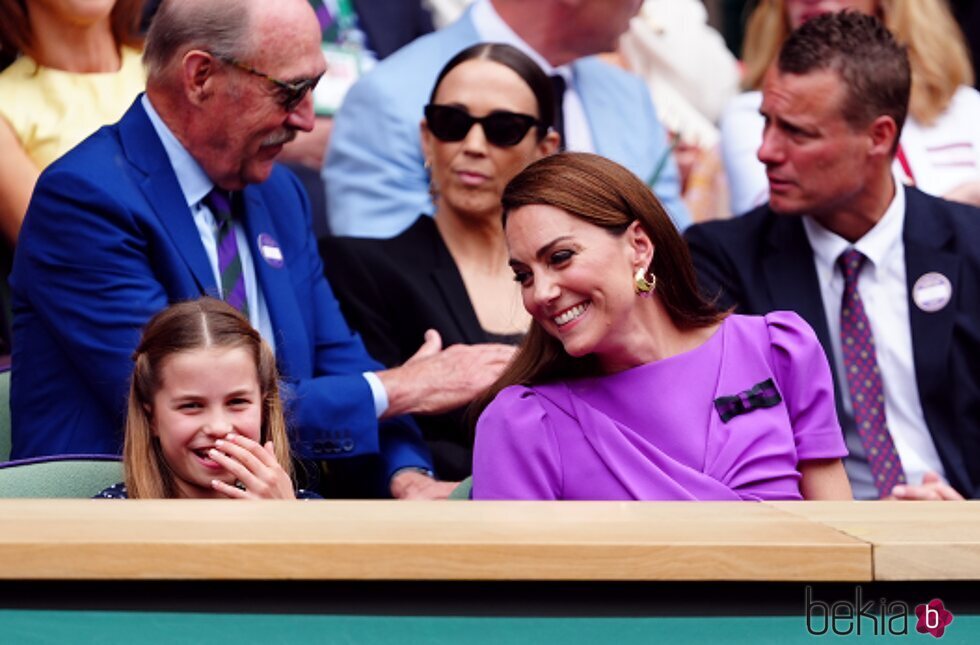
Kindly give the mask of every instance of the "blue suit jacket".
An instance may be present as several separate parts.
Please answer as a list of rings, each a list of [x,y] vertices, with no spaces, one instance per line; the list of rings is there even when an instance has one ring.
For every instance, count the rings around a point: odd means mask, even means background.
[[[12,279],[15,320],[11,401],[14,459],[62,453],[110,453],[119,451],[132,354],[146,320],[169,303],[217,292],[207,255],[164,149],[138,99],[118,123],[102,129],[52,165],[40,177],[20,236]],[[287,415],[296,436],[293,448],[302,457],[350,456],[382,452],[389,472],[404,465],[429,466],[428,453],[413,422],[403,419],[378,425],[369,386],[360,373],[381,368],[347,326],[323,273],[310,225],[309,205],[300,184],[287,170],[277,167],[266,182],[245,188],[245,226],[260,287],[264,295],[275,332],[277,361],[286,384]],[[260,234],[271,235],[281,247],[285,264],[277,268],[263,259],[256,242]]]
[[[419,124],[439,70],[457,52],[480,41],[469,9],[459,20],[443,29],[416,40],[383,61],[351,88],[336,116],[323,176],[326,185],[330,230],[336,235],[364,237],[393,237],[411,225],[420,213],[433,213],[421,146]],[[664,131],[657,118],[647,89],[639,78],[590,56],[571,64],[597,152],[629,168],[644,181],[650,178],[666,154],[666,163],[654,190],[681,229],[691,222],[680,196],[679,174],[671,155]]]
[[[926,422],[950,483],[965,497],[980,498],[980,297],[980,209],[942,200],[908,187],[903,238],[905,250],[908,302],[916,380]],[[709,296],[718,295],[720,307],[735,306],[739,313],[762,314],[775,310],[792,310],[802,316],[815,331],[832,364],[833,350],[810,245],[800,218],[775,215],[765,205],[737,219],[691,226],[686,233],[702,289]],[[912,285],[927,272],[940,272],[952,281],[953,299],[942,309],[931,314],[920,309],[912,300]],[[845,420],[838,395],[838,414]],[[841,392],[835,370],[835,392]]]

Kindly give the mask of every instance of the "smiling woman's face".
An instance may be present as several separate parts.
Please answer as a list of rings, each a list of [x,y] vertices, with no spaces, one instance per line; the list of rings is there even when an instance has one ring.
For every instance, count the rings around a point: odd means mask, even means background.
[[[543,330],[561,342],[566,352],[574,358],[594,354],[605,371],[617,371],[622,365],[637,364],[635,351],[644,345],[650,334],[637,314],[639,299],[634,290],[633,276],[637,268],[649,266],[653,254],[652,244],[637,222],[633,222],[623,234],[616,234],[552,206],[531,204],[509,211],[505,230],[511,266],[522,291],[524,306]]]
[[[552,151],[555,146],[549,137],[538,142],[536,128],[532,127],[516,145],[503,147],[489,143],[481,126],[475,123],[461,141],[452,142],[442,141],[435,137],[423,120],[421,127],[423,151],[430,165],[433,184],[438,193],[437,214],[450,213],[466,218],[499,218],[501,213],[500,198],[507,183],[528,164]],[[532,90],[516,72],[503,64],[483,59],[473,59],[458,65],[444,77],[433,99],[433,104],[455,106],[475,117],[483,117],[499,110],[539,117],[538,106]]]
[[[869,15],[874,15],[877,10],[877,0],[786,0],[786,13],[789,24],[794,30],[808,20],[824,13],[835,13],[847,9],[857,11]]]

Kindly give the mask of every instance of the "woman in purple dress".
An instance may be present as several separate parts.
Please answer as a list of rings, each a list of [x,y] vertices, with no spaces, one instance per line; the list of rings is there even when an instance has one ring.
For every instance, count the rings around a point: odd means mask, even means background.
[[[832,381],[826,357],[812,330],[795,313],[775,312],[761,318],[721,313],[699,295],[687,247],[650,189],[623,167],[596,155],[564,152],[535,162],[510,182],[503,195],[504,220],[511,265],[534,323],[514,362],[489,391],[477,426],[472,493],[474,499],[751,500],[850,499],[850,489],[840,459],[847,454],[835,411]]]

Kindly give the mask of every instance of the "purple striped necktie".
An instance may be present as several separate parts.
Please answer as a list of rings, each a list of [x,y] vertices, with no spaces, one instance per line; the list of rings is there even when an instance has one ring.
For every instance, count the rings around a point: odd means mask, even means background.
[[[218,262],[222,298],[245,315],[249,315],[245,289],[243,269],[237,245],[234,222],[240,214],[240,194],[227,192],[216,187],[204,198],[204,203],[208,206],[215,218]]]
[[[887,426],[882,378],[876,357],[875,343],[869,321],[857,288],[858,278],[866,258],[860,251],[850,248],[842,253],[838,260],[845,281],[840,320],[843,359],[856,428],[866,453],[875,484],[881,497],[889,496],[894,486],[906,481],[902,464]]]

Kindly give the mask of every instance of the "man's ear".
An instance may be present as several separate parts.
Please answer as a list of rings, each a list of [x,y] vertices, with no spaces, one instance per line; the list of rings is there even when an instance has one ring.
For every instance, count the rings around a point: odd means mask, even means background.
[[[867,129],[867,133],[870,140],[869,155],[878,156],[886,156],[890,157],[893,153],[895,143],[900,134],[899,130],[895,121],[891,116],[885,115],[881,115],[874,119]]]
[[[181,70],[183,87],[188,98],[194,105],[200,105],[214,94],[214,77],[217,67],[220,63],[209,53],[199,50],[190,50],[184,56],[181,62]]]

